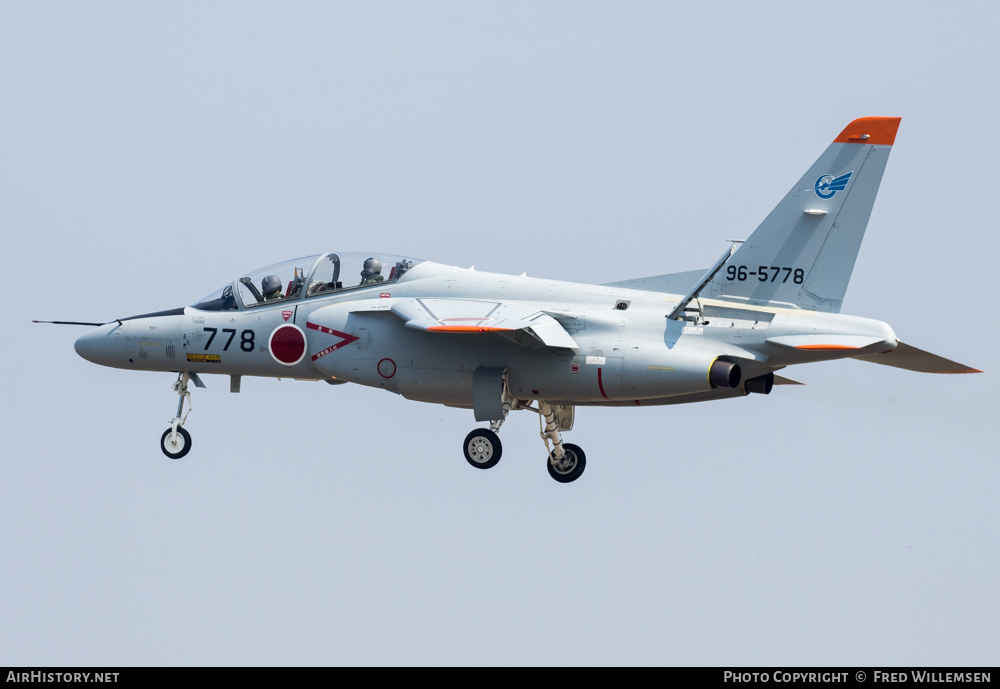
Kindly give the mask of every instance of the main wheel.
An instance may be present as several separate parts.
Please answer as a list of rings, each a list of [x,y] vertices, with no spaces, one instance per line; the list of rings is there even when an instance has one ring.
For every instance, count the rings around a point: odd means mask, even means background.
[[[585,469],[586,463],[586,455],[578,445],[568,444],[563,444],[564,455],[563,459],[558,461],[550,456],[546,466],[551,477],[558,482],[565,483],[573,482],[581,476]]]
[[[168,428],[161,437],[161,448],[165,455],[172,459],[179,459],[185,456],[189,451],[191,447],[191,435],[182,427],[178,427],[176,434],[172,434],[172,429]]]
[[[481,469],[487,469],[496,465],[500,460],[502,453],[502,444],[497,434],[488,429],[476,429],[469,433],[466,438],[463,446],[465,457],[471,466]]]

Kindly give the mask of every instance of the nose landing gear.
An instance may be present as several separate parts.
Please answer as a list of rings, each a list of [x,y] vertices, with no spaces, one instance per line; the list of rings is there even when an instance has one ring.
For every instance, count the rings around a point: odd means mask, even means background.
[[[179,399],[176,416],[171,420],[171,426],[163,434],[160,441],[161,449],[166,456],[172,459],[179,459],[183,457],[190,451],[192,442],[190,435],[182,426],[191,410],[191,397],[188,387],[189,380],[193,381],[197,387],[206,387],[195,373],[181,372],[172,386],[173,390],[179,394]],[[183,410],[185,398],[188,404],[188,410],[185,414]]]

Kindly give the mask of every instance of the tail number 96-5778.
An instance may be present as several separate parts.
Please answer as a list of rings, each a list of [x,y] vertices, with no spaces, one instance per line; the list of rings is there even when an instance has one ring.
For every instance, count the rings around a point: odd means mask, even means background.
[[[804,280],[804,270],[800,268],[765,266],[758,266],[754,271],[749,271],[747,266],[742,266],[729,265],[726,270],[726,278],[731,281],[745,281],[751,278],[755,278],[761,282],[774,282],[779,281],[783,283],[787,282],[790,277],[795,284],[802,284]]]

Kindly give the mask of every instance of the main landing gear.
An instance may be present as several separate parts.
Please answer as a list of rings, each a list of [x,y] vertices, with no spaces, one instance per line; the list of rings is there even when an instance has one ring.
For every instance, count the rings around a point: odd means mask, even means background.
[[[496,465],[500,460],[502,453],[502,444],[497,433],[489,429],[476,429],[469,433],[465,440],[464,451],[466,459],[470,465],[480,469],[487,469]]]
[[[548,472],[552,478],[561,483],[570,483],[579,478],[585,470],[586,462],[585,454],[579,446],[572,444],[563,444],[559,428],[560,424],[555,411],[552,406],[545,402],[539,402],[539,417],[542,430],[540,434],[548,450],[549,460],[547,464]]]
[[[538,407],[531,407],[530,403],[512,399],[504,388],[503,418],[493,421],[489,429],[475,429],[466,436],[463,448],[466,460],[473,466],[480,469],[487,469],[496,465],[502,456],[502,444],[497,433],[511,410],[524,409],[539,413],[541,437],[545,444],[548,456],[547,467],[549,475],[559,483],[569,483],[578,479],[586,468],[586,455],[579,446],[562,442],[560,430],[572,429],[572,407],[554,407],[545,401],[538,401]]]
[[[197,387],[205,387],[196,374],[181,372],[172,386],[173,390],[179,394],[179,399],[176,416],[170,421],[171,425],[161,436],[161,449],[166,456],[172,459],[179,459],[183,457],[190,451],[192,442],[190,434],[182,427],[192,407],[190,393],[188,389],[188,381],[193,381]],[[183,410],[185,398],[188,404],[188,410],[185,414]]]

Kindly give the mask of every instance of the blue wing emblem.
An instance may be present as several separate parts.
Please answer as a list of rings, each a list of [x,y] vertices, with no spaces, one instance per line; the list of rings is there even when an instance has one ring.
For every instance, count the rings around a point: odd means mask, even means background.
[[[852,171],[835,178],[829,174],[823,175],[817,179],[814,188],[816,195],[823,199],[827,199],[831,198],[839,191],[844,191],[854,171]]]

